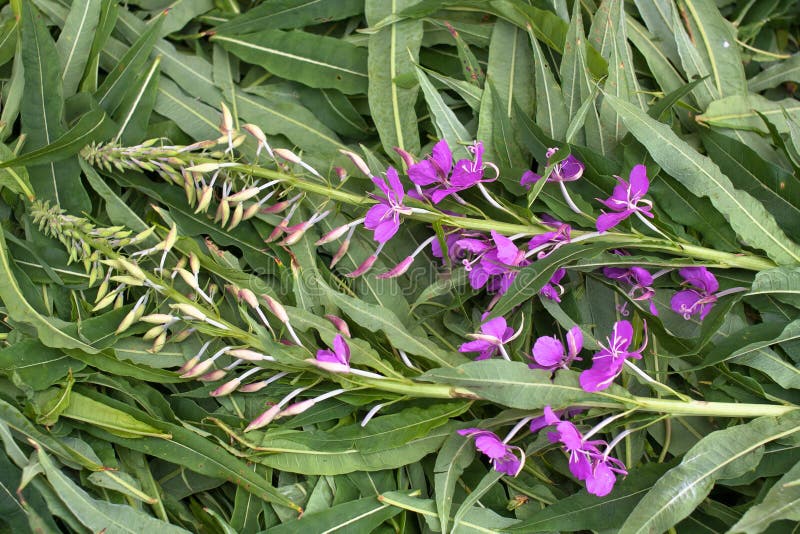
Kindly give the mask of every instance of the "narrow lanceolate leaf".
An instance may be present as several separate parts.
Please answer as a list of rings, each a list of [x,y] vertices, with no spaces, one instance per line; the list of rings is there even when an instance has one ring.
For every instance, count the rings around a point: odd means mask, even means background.
[[[385,151],[396,158],[393,148],[399,147],[413,154],[420,153],[420,144],[416,114],[414,110],[418,89],[401,87],[398,83],[398,77],[406,75],[414,75],[415,65],[418,60],[423,31],[422,20],[406,20],[389,25],[369,37],[368,60],[369,83],[368,96],[370,110]],[[368,24],[373,25],[386,17],[396,14],[415,3],[413,0],[366,0],[365,11]]]
[[[460,519],[454,532],[491,534],[500,531],[505,532],[507,528],[519,522],[518,520],[502,516],[487,508],[480,508],[474,507],[468,511],[464,517]],[[434,500],[416,498],[398,491],[384,493],[378,497],[380,501],[424,516],[428,519],[435,519],[437,514]]]
[[[600,253],[610,246],[606,244],[595,243],[588,245],[569,245],[562,247],[544,259],[535,262],[520,270],[510,288],[500,299],[491,312],[494,317],[502,316],[521,303],[535,296],[550,279],[557,269],[571,262],[592,257]]]
[[[570,122],[570,116],[567,111],[561,89],[554,75],[537,39],[529,26],[528,31],[533,52],[533,58],[535,85],[536,115],[536,121],[547,135],[556,140],[564,140],[567,129]]]
[[[365,93],[367,88],[367,53],[363,49],[342,40],[300,31],[263,30],[246,36],[218,35],[211,39],[246,62],[262,66],[267,71],[284,78],[297,81],[314,88],[335,88],[347,94]]]
[[[786,115],[796,120],[800,120],[800,102],[794,99],[784,99],[777,102],[755,94],[741,94],[714,101],[708,107],[706,112],[696,117],[696,121],[712,126],[727,128],[749,130],[768,133],[768,129],[760,115],[764,115],[781,133],[787,133],[789,129]]]
[[[630,131],[649,151],[654,160],[668,173],[677,179],[696,196],[708,196],[715,208],[723,214],[741,239],[751,246],[763,249],[771,259],[780,264],[790,264],[800,262],[800,250],[786,235],[766,208],[749,194],[735,189],[730,181],[710,159],[700,154],[678,136],[666,125],[656,121],[631,104],[607,95],[608,100],[617,110]]]
[[[757,465],[763,453],[764,444],[793,435],[800,430],[800,412],[795,411],[779,418],[762,417],[746,424],[709,434],[688,451],[680,464],[665,474],[635,508],[620,530],[620,534],[641,534],[665,531],[689,515],[708,495],[716,480],[740,476]]]
[[[783,520],[800,521],[800,485],[788,485],[800,479],[800,463],[798,463],[777,481],[768,492],[764,495],[761,503],[749,509],[744,515],[729,531],[732,534],[740,533],[757,534],[766,530],[769,525],[776,521]]]
[[[150,66],[136,82],[136,90],[127,93],[115,115],[119,126],[114,137],[114,141],[119,142],[124,146],[136,144],[146,135],[148,124],[156,101],[159,76],[160,57],[156,57]]]
[[[27,301],[19,286],[11,266],[5,239],[0,231],[0,300],[4,304],[7,315],[14,321],[32,326],[36,330],[41,342],[47,346],[58,348],[70,348],[79,349],[88,353],[97,353],[99,350],[84,342],[67,334],[64,330],[68,323],[55,318],[46,318],[39,314]]]
[[[686,79],[690,80],[702,78],[703,82],[694,88],[693,94],[700,108],[704,109],[713,101],[721,97],[712,77],[710,67],[698,51],[682,23],[676,9],[672,11],[674,35]]]
[[[56,45],[61,65],[61,76],[63,84],[63,93],[66,98],[75,93],[82,78],[88,59],[101,11],[101,0],[87,0],[83,2],[73,2]]]
[[[783,267],[760,272],[756,276],[750,291],[747,295],[762,295],[769,294],[781,301],[794,306],[800,308],[800,268],[792,267]]]
[[[466,469],[473,461],[475,454],[475,448],[470,438],[453,433],[444,443],[437,456],[434,470],[435,474],[434,478],[436,502],[442,532],[448,532],[448,527],[456,483]]]
[[[299,532],[316,532],[323,533],[346,532],[372,532],[388,519],[400,513],[400,509],[379,501],[374,495],[340,504],[319,512],[306,514],[302,518],[286,522],[278,526],[266,530],[263,534],[293,534]]]
[[[220,34],[232,35],[233,34],[242,35],[268,29],[285,29],[298,28],[326,21],[338,20],[356,15],[362,12],[364,7],[363,0],[275,0],[270,2],[260,4],[216,27],[215,31]]]
[[[745,77],[742,58],[740,53],[735,31],[731,23],[722,17],[714,0],[683,0],[685,16],[698,53],[708,67],[711,75],[711,79],[718,95],[722,97],[745,93],[747,87]]]
[[[790,57],[771,66],[748,80],[748,87],[751,92],[757,93],[789,81],[797,83],[800,83],[800,52]]]
[[[28,137],[24,149],[29,152],[46,146],[58,139],[64,132],[62,83],[59,70],[56,47],[40,15],[29,1],[22,5],[21,61],[24,68],[24,87],[25,95],[21,103],[22,132]],[[79,212],[90,208],[90,201],[80,182],[77,161],[57,166],[52,163],[29,168],[30,181],[38,197],[55,202],[68,209]]]
[[[450,108],[445,103],[430,81],[425,73],[421,68],[417,67],[416,72],[418,80],[440,138],[446,139],[450,147],[456,147],[463,146],[471,141],[471,137],[469,133]]]
[[[143,532],[162,532],[166,534],[175,534],[189,532],[182,528],[156,519],[137,509],[129,506],[110,503],[102,500],[97,500],[92,497],[62,472],[52,461],[42,448],[37,444],[37,457],[49,482],[53,487],[58,497],[81,524],[94,532],[102,531],[108,534],[135,534]]]
[[[559,70],[566,110],[570,123],[574,120],[584,100],[582,94],[592,94],[586,69],[586,39],[584,33],[581,6],[577,3],[573,9],[573,15],[565,43],[563,56]],[[575,139],[576,143],[582,144],[584,137],[583,129],[579,131]],[[592,113],[596,111],[592,102]]]
[[[139,421],[127,413],[72,391],[69,397],[69,403],[61,415],[65,417],[98,426],[111,433],[124,437],[133,438],[146,436],[170,439],[171,436],[150,425]]]
[[[626,15],[626,32],[632,44],[643,56],[653,76],[663,90],[668,93],[677,90],[683,85],[684,81],[665,52],[665,43],[656,39],[650,32],[629,15]],[[662,4],[668,6],[670,4]]]
[[[634,0],[638,13],[649,31],[653,36],[669,60],[676,65],[680,63],[680,59],[675,41],[673,25],[674,20],[672,12],[678,8],[672,3],[666,3],[659,0]]]
[[[85,146],[95,141],[103,140],[113,131],[113,127],[105,112],[100,109],[95,109],[83,115],[72,128],[46,146],[27,153],[17,158],[0,163],[1,168],[47,164],[60,161],[76,154]]]
[[[120,105],[125,95],[135,85],[134,81],[140,74],[152,51],[165,17],[161,15],[154,20],[150,22],[148,27],[133,44],[110,72],[95,93],[96,98],[101,107],[110,113],[114,112]]]
[[[549,405],[555,409],[578,405],[590,401],[625,402],[630,399],[630,394],[622,387],[613,385],[605,391],[594,393],[589,393],[583,390],[578,381],[579,373],[562,369],[557,373],[555,379],[551,379],[552,372],[541,370],[533,370],[521,362],[510,362],[502,360],[486,360],[471,362],[452,369],[443,368],[431,370],[420,376],[420,380],[442,383],[466,388],[483,398],[510,408],[537,410]]]

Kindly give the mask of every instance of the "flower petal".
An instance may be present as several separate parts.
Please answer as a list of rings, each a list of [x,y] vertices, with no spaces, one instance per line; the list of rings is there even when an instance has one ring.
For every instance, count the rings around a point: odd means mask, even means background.
[[[608,495],[613,489],[616,479],[615,474],[607,464],[601,460],[597,464],[591,472],[585,479],[587,491],[592,494],[601,497]]]
[[[696,290],[690,289],[686,289],[675,294],[671,299],[670,306],[673,311],[681,315],[686,319],[695,314],[699,311],[696,306],[698,300],[700,300],[701,296]]]
[[[638,199],[646,195],[649,188],[649,180],[646,173],[646,167],[641,164],[637,164],[632,169],[629,176],[630,184],[630,195],[631,199]]]
[[[548,336],[542,336],[537,339],[533,347],[532,352],[534,360],[540,365],[546,368],[554,368],[560,366],[564,357],[564,348],[562,343],[554,337]]]
[[[596,225],[597,231],[602,233],[616,226],[634,212],[631,209],[616,213],[603,213],[597,218]]]
[[[411,181],[416,185],[425,186],[433,184],[442,183],[442,179],[438,174],[434,164],[428,160],[423,160],[416,164],[412,165],[408,168],[408,175]]]

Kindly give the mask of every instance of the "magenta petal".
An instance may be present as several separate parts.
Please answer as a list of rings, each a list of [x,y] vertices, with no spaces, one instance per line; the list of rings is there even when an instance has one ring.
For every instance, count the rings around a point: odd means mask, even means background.
[[[342,363],[333,351],[326,349],[321,349],[317,351],[316,360],[323,362],[338,363]]]
[[[451,151],[446,140],[441,140],[432,148],[432,161],[438,168],[442,172],[446,175],[450,173],[453,163]]]
[[[508,265],[515,265],[519,251],[517,247],[514,244],[512,240],[507,237],[503,236],[492,230],[491,234],[497,248],[497,256],[500,261]]]
[[[489,457],[493,459],[497,458],[501,458],[505,455],[507,450],[506,445],[497,436],[490,432],[486,431],[487,432],[477,436],[475,440],[475,444],[476,448]]]
[[[649,181],[646,172],[646,166],[639,164],[634,166],[630,173],[629,177],[631,193],[630,198],[641,198],[646,194],[649,188]]]
[[[391,208],[382,202],[371,207],[366,214],[364,225],[367,229],[374,230],[387,216],[388,218],[387,212],[391,212]]]
[[[397,171],[394,167],[389,167],[386,174],[388,179],[389,184],[395,200],[398,203],[402,202],[405,192],[399,177]]]
[[[372,182],[378,187],[385,196],[389,197],[389,188],[387,184],[385,179],[378,177],[371,177]]]
[[[409,167],[408,170],[408,175],[411,181],[416,185],[425,186],[442,182],[442,178],[437,174],[437,170],[432,162],[428,160],[423,160],[416,164]]]
[[[554,337],[548,336],[542,336],[537,339],[532,350],[534,360],[540,365],[546,368],[551,368],[558,367],[561,363],[564,357],[564,349],[562,343]]]
[[[455,192],[457,189],[438,189],[431,194],[431,199],[434,204],[437,204],[443,200],[449,195]]]
[[[559,439],[564,445],[567,450],[579,450],[583,445],[583,437],[574,424],[568,421],[559,421],[556,428],[559,434]]]
[[[675,294],[672,298],[670,304],[672,310],[688,319],[688,317],[698,312],[696,305],[701,296],[697,291],[690,289],[686,289]]]
[[[464,343],[458,348],[459,352],[470,352],[483,351],[494,346],[489,342],[485,340],[475,340],[468,342]]]
[[[457,430],[457,433],[463,436],[471,436],[479,433],[484,432],[484,430],[479,428],[471,427],[473,428],[469,428]]]
[[[636,280],[639,285],[644,286],[649,286],[653,283],[653,279],[651,274],[646,269],[636,266],[630,267],[630,271]]]
[[[523,186],[528,186],[539,181],[543,177],[527,169],[523,174],[519,183]]]
[[[590,475],[591,477],[592,467],[591,462],[585,453],[581,452],[577,452],[570,455],[569,468],[573,475],[579,480],[586,480]]]
[[[345,365],[349,365],[350,359],[350,350],[349,346],[344,338],[341,334],[337,334],[333,340],[334,350],[336,355],[340,362]]]
[[[501,341],[507,329],[507,321],[501,316],[490,320],[481,325],[481,332],[486,335],[492,336]]]
[[[580,327],[576,326],[569,330],[566,336],[566,340],[568,348],[568,355],[570,359],[574,359],[583,347],[583,335]]]
[[[596,225],[597,231],[602,233],[616,226],[630,215],[633,211],[627,210],[619,213],[603,213],[597,218]]]
[[[514,454],[509,451],[503,457],[493,460],[493,466],[495,471],[504,473],[510,476],[515,476],[519,473],[522,466],[520,461]]]
[[[585,480],[586,484],[586,488],[588,492],[597,496],[602,497],[608,495],[613,489],[616,480],[616,476],[608,465],[604,462],[600,461]]]
[[[633,328],[630,322],[626,320],[615,322],[612,333],[612,344],[616,347],[624,350],[628,348],[633,339]]]
[[[375,229],[374,236],[374,240],[380,243],[384,243],[393,237],[399,229],[400,225],[399,221],[392,217],[385,220],[378,225]]]
[[[592,368],[585,370],[581,373],[579,378],[580,384],[583,390],[589,392],[594,392],[604,390],[608,388],[616,377],[618,373],[616,372],[615,367],[621,369],[621,366],[603,365],[596,361]]]
[[[561,181],[574,181],[579,179],[582,175],[586,167],[576,158],[572,155],[568,155],[566,159],[561,162],[561,167],[560,171],[561,177]]]

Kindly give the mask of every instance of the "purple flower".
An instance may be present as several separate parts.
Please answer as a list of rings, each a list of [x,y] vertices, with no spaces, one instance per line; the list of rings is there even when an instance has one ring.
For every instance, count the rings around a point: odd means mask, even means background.
[[[475,338],[475,340],[462,344],[459,348],[459,352],[481,352],[474,360],[483,360],[491,358],[498,349],[505,359],[510,359],[505,352],[503,345],[515,338],[514,330],[507,326],[506,320],[502,317],[497,317],[481,325],[481,334],[469,334],[469,337]]]
[[[641,351],[646,347],[647,340],[645,331],[643,345],[634,351],[628,350],[633,339],[633,328],[630,322],[624,320],[616,322],[613,328],[611,337],[607,339],[606,346],[600,344],[601,350],[594,355],[591,368],[582,372],[580,376],[580,384],[585,391],[593,392],[606,389],[621,372],[626,358],[642,359]]]
[[[400,215],[407,215],[411,213],[411,209],[403,205],[405,192],[395,168],[391,167],[386,171],[387,180],[372,177],[372,181],[382,192],[384,196],[373,195],[379,202],[368,210],[365,219],[364,225],[367,229],[374,230],[374,240],[380,243],[384,243],[393,237],[400,228]]]
[[[497,169],[491,164],[484,164],[483,159],[484,146],[480,141],[466,148],[473,154],[474,159],[461,159],[453,167],[452,162],[452,153],[446,141],[442,140],[435,145],[431,157],[409,167],[409,177],[416,186],[432,186],[424,191],[424,195],[430,198],[433,203],[437,204],[450,195],[469,188],[480,182],[492,181],[497,178],[484,179],[484,170],[487,165]]]
[[[421,161],[408,167],[408,176],[413,183],[420,186],[427,186],[437,184],[447,184],[449,176],[453,166],[452,153],[448,145],[446,140],[441,140],[433,147],[431,157]]]
[[[550,174],[547,179],[547,182],[565,182],[578,180],[582,175],[585,169],[585,165],[571,154],[564,159],[554,165]],[[529,170],[523,174],[520,183],[524,186],[528,186],[539,181],[543,177]],[[549,148],[546,153],[548,164],[550,159],[558,150],[558,148]]]
[[[562,268],[558,268],[554,273],[548,283],[545,284],[540,291],[540,295],[560,303],[561,302],[560,297],[563,294],[564,290],[560,283],[566,274],[566,269]]]
[[[552,423],[547,422],[548,417],[544,415],[531,419],[529,428],[530,432],[534,433],[541,429],[551,425]],[[562,416],[567,419],[571,418],[585,411],[585,408],[571,408],[564,410],[558,410],[553,412],[557,418],[561,418]]]
[[[714,275],[704,267],[688,267],[679,269],[679,273],[684,280],[683,285],[693,286],[676,293],[671,300],[671,309],[688,320],[692,315],[699,314],[701,320],[705,318],[712,308],[718,297],[715,293],[719,290],[719,285]]]
[[[316,359],[317,366],[332,372],[341,372],[346,373],[350,371],[350,349],[345,339],[341,334],[337,334],[333,340],[333,351],[326,349],[317,350]]]
[[[547,216],[547,221],[543,216],[543,222],[549,226],[556,229],[551,232],[546,232],[535,236],[528,242],[529,256],[536,253],[538,259],[543,259],[562,246],[570,242],[571,228],[569,224],[562,223]]]
[[[585,481],[588,492],[600,497],[604,496],[611,492],[616,481],[616,473],[627,475],[624,464],[617,459],[609,456],[610,449],[604,453],[600,452],[599,445],[608,445],[602,440],[587,440],[572,422],[560,420],[548,405],[544,410],[545,422],[549,425],[556,425],[556,431],[547,434],[551,442],[560,442],[569,456],[569,468],[571,472],[578,480]]]
[[[646,167],[639,163],[631,170],[628,182],[617,176],[619,184],[615,186],[611,197],[605,200],[597,199],[614,213],[602,213],[598,218],[596,224],[598,232],[604,232],[612,228],[634,213],[651,218],[655,217],[651,212],[653,202],[643,199],[649,188],[649,181],[646,174]]]
[[[658,312],[653,299],[656,291],[652,288],[653,279],[652,275],[646,269],[635,266],[629,268],[613,267],[607,267],[603,268],[603,272],[606,277],[613,280],[617,280],[631,286],[627,296],[636,301],[649,300],[651,313],[657,316]]]
[[[477,428],[469,428],[456,431],[462,436],[475,437],[475,445],[477,449],[490,458],[494,470],[512,476],[516,477],[524,466],[525,456],[521,448],[504,443],[499,437],[490,431]],[[514,451],[520,454],[518,458]]]
[[[554,371],[558,369],[567,369],[573,360],[582,360],[577,355],[581,351],[583,344],[583,336],[580,327],[576,326],[569,330],[566,336],[567,348],[566,354],[562,342],[554,336],[542,336],[537,339],[532,349],[532,355],[535,363],[528,364],[530,368],[543,369]]]

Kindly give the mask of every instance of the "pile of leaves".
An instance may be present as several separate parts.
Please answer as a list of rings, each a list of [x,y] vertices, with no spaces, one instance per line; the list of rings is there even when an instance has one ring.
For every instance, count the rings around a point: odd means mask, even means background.
[[[12,0],[0,9],[0,221],[0,442],[0,525],[10,532],[625,532],[789,532],[800,518],[800,124],[797,2],[789,0],[568,1],[564,0]]]

